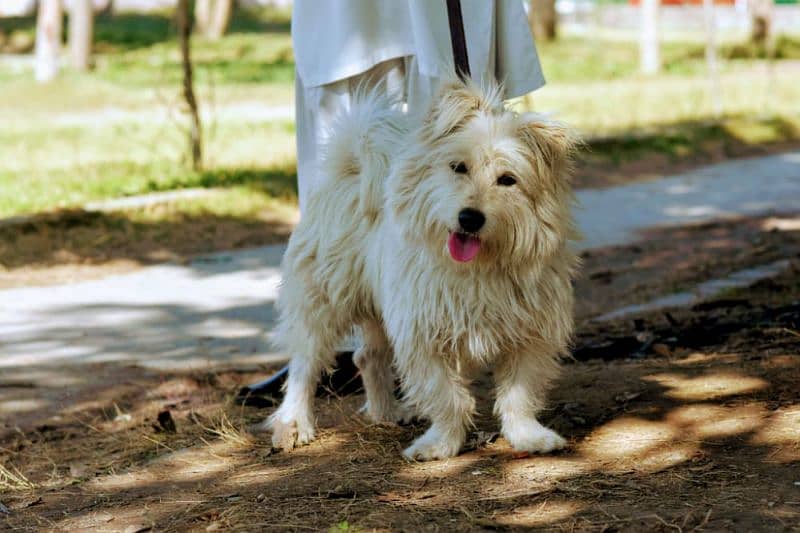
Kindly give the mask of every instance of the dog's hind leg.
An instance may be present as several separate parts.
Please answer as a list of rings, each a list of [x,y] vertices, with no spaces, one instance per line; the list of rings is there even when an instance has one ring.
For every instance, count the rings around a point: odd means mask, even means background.
[[[564,447],[566,442],[560,435],[540,423],[536,416],[543,406],[545,394],[549,384],[558,374],[558,356],[552,354],[556,351],[551,347],[543,346],[538,350],[515,355],[510,355],[501,359],[495,370],[495,380],[497,384],[497,395],[494,411],[501,419],[502,433],[516,452],[546,453]]]
[[[375,423],[402,423],[408,420],[407,412],[394,395],[395,383],[392,362],[391,346],[381,323],[371,320],[362,323],[362,329],[364,344],[354,353],[353,360],[360,371],[366,395],[366,402],[362,411]]]

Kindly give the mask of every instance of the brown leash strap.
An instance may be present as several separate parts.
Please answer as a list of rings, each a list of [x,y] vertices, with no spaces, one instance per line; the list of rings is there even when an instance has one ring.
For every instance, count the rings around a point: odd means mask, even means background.
[[[466,41],[460,0],[446,0],[451,42],[456,73],[463,81],[469,79],[471,75],[468,58],[467,46]]]

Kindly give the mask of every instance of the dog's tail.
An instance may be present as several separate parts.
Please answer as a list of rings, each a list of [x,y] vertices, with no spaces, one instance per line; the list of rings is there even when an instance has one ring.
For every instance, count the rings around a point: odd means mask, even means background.
[[[405,119],[399,104],[386,94],[385,88],[380,84],[371,90],[362,85],[357,90],[349,110],[341,114],[334,120],[323,148],[322,168],[331,174],[333,179],[344,180],[354,177],[359,178],[359,209],[362,215],[372,219],[378,215],[383,204],[384,184],[389,171],[389,151],[392,146],[396,146],[403,130]]]

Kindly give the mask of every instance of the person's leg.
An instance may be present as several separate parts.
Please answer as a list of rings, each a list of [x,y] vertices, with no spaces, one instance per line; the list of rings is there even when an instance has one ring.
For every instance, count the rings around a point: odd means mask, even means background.
[[[379,64],[364,73],[326,85],[308,88],[304,86],[300,77],[296,75],[295,89],[298,190],[301,215],[307,198],[326,177],[320,167],[321,146],[331,131],[334,121],[338,115],[348,110],[358,90],[364,88],[373,88],[380,85],[383,90],[397,95],[397,101],[402,102],[404,95],[405,63],[403,58],[396,58]],[[361,335],[355,330],[338,347],[338,352],[352,352],[362,345]]]
[[[308,197],[325,177],[320,166],[321,145],[325,142],[325,137],[330,134],[333,123],[338,115],[348,110],[356,93],[362,86],[369,89],[381,85],[383,90],[397,95],[398,102],[403,101],[404,93],[405,66],[403,58],[397,58],[379,64],[362,74],[317,87],[305,87],[300,77],[296,74],[295,93],[296,136],[299,203],[302,217],[303,208]]]

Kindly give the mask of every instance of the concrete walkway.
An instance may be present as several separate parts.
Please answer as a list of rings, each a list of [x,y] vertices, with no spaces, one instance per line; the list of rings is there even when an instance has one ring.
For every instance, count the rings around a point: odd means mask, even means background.
[[[215,364],[244,366],[280,360],[282,356],[273,352],[267,340],[275,317],[273,306],[280,277],[281,246],[271,246],[239,252],[210,255],[184,266],[168,265],[149,267],[130,274],[62,286],[25,288],[0,291],[0,373],[39,366],[114,361],[166,368],[206,367]],[[678,224],[740,214],[800,210],[800,152],[731,162],[652,182],[579,192],[578,220],[585,237],[582,249],[619,244],[636,240],[638,230],[662,224]]]

